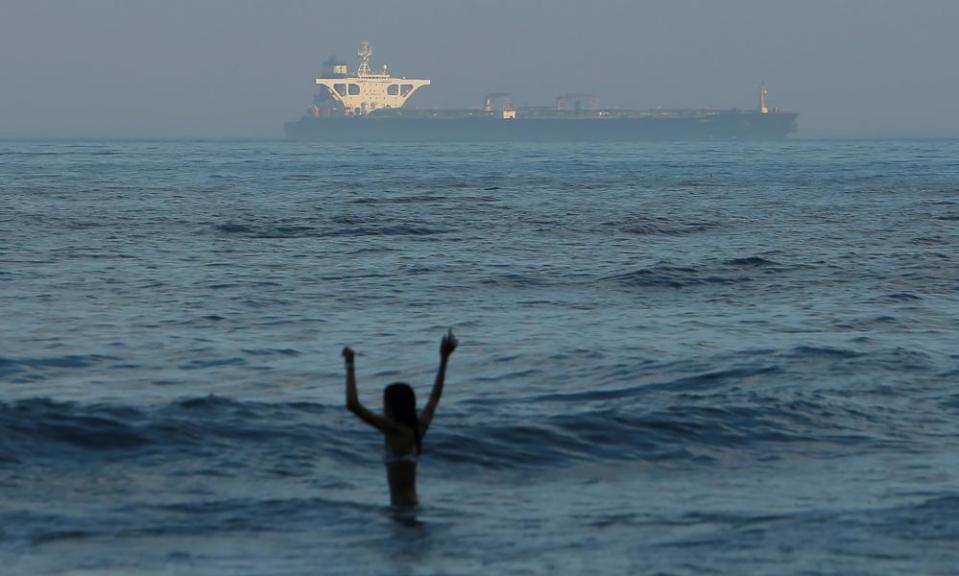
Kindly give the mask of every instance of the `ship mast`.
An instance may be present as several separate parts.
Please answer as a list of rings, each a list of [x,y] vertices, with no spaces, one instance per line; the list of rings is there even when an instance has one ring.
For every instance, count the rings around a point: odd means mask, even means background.
[[[362,77],[371,74],[370,61],[373,51],[368,41],[362,41],[360,47],[357,52],[357,56],[361,59],[357,70],[357,76]]]

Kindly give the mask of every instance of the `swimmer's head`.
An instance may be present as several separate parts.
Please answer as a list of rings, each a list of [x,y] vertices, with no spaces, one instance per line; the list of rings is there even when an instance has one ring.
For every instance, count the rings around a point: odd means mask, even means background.
[[[384,388],[383,397],[384,413],[386,417],[398,423],[408,427],[414,432],[418,454],[420,450],[419,427],[414,390],[407,383],[394,383]]]

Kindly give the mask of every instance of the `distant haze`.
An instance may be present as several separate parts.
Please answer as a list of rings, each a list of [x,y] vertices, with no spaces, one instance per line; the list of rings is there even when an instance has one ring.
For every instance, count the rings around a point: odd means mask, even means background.
[[[510,91],[516,104],[553,104],[555,96],[569,92],[595,92],[606,106],[637,108],[754,108],[760,81],[768,83],[770,105],[800,112],[801,137],[959,137],[959,0],[657,0],[569,0],[304,1],[172,0],[153,2],[133,0],[0,0],[0,138],[122,137],[127,138],[281,138],[283,122],[298,118],[312,101],[312,79],[328,56],[336,54],[354,67],[358,42],[369,39],[374,48],[373,65],[389,64],[393,73],[433,80],[409,102],[414,107],[475,107],[487,92]]]

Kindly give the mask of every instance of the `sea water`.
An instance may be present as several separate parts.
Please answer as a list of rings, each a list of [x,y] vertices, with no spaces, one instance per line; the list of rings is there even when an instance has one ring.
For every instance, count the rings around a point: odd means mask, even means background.
[[[4,142],[0,149],[0,560],[3,574],[784,574],[956,574],[959,555],[959,141],[787,141],[777,143],[344,145],[271,142]],[[389,509],[380,437],[344,409],[342,345],[355,348],[361,400],[379,410],[383,385],[406,380],[424,401],[436,371],[440,337],[451,327],[461,340],[419,464],[420,509],[412,513]]]

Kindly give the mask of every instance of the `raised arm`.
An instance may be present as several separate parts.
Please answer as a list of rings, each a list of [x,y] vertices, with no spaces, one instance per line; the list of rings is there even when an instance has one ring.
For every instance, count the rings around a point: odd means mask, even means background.
[[[346,405],[349,410],[366,423],[385,433],[394,431],[395,425],[386,418],[371,411],[361,404],[359,400],[356,385],[356,381],[354,361],[354,352],[348,347],[344,347],[342,354],[345,362],[346,370]]]
[[[440,363],[434,384],[428,401],[420,415],[419,420],[420,434],[421,438],[426,432],[432,420],[443,390],[445,380],[445,376],[449,358],[459,343],[450,329],[447,335],[442,338],[440,349]]]

